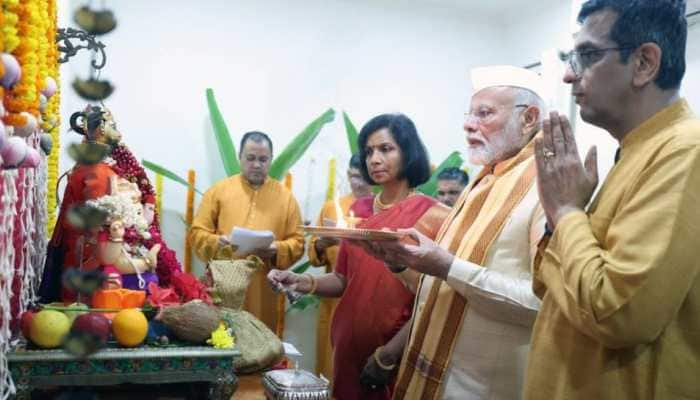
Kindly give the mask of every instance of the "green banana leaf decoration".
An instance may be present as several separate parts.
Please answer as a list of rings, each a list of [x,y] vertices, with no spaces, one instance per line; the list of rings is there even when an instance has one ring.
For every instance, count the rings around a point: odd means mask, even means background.
[[[215,99],[213,89],[207,87],[206,92],[207,102],[218,148],[223,164],[227,176],[232,176],[240,173],[240,165],[237,152],[228,129]]]
[[[325,125],[333,121],[335,117],[335,111],[330,108],[313,121],[286,146],[279,155],[274,158],[270,167],[269,176],[280,181],[286,175],[289,170],[302,156],[320,132]]]
[[[429,180],[425,183],[417,187],[418,191],[426,195],[434,197],[437,192],[437,177],[444,169],[452,167],[461,167],[464,161],[460,153],[456,151],[448,156],[436,169],[432,174]]]
[[[185,186],[189,188],[190,186],[189,182],[185,179],[181,177],[173,172],[159,165],[144,159],[142,159],[141,162],[144,167],[162,176],[172,180]],[[202,192],[195,187],[192,188],[198,194],[202,195]]]
[[[345,111],[343,111],[343,118],[347,136],[348,141],[351,152],[351,154],[355,155],[359,152],[358,143],[358,132],[356,128]]]

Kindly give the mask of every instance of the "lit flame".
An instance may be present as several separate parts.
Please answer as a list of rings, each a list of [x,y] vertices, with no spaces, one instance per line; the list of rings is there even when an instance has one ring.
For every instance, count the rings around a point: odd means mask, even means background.
[[[334,200],[336,215],[337,219],[336,226],[338,228],[348,228],[348,226],[347,222],[344,217],[344,214],[340,205],[338,197],[336,196]],[[352,216],[352,212],[351,210],[351,214]]]
[[[355,228],[356,219],[352,210],[350,210],[349,213],[348,222],[349,220],[348,224],[350,228]]]

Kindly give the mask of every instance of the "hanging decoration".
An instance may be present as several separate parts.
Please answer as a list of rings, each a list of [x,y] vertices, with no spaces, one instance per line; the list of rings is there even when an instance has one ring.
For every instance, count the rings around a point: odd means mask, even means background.
[[[110,32],[116,28],[117,22],[115,17],[112,11],[107,9],[101,10],[95,10],[91,9],[89,4],[81,7],[74,12],[74,20],[76,24],[88,33],[92,35],[103,35]]]
[[[79,77],[74,78],[72,86],[78,95],[84,99],[91,101],[101,101],[109,97],[114,90],[114,86],[108,80],[100,79],[100,72],[106,61],[106,56],[104,50],[104,44],[95,40],[95,37],[108,33],[116,28],[117,22],[113,12],[107,9],[99,10],[92,10],[88,4],[77,9],[74,14],[74,21],[84,30],[82,31],[70,28],[63,30],[64,37],[72,39],[76,39],[87,44],[75,46],[68,40],[66,40],[65,47],[69,54],[73,55],[83,48],[93,50],[91,64],[89,68],[89,76],[86,80]]]
[[[56,25],[56,0],[0,0],[0,387],[0,399],[5,400],[14,394],[15,387],[8,372],[6,355],[9,348],[14,319],[32,303],[44,262],[47,237],[56,203],[48,188],[58,171],[58,151],[54,150],[58,143],[58,52],[55,45]]]

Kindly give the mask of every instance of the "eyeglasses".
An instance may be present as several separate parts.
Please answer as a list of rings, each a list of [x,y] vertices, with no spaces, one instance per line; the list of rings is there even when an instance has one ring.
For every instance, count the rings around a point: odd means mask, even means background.
[[[583,71],[602,59],[606,51],[622,51],[636,48],[633,46],[623,46],[625,47],[620,47],[597,49],[589,49],[581,51],[571,50],[566,57],[572,70],[577,77],[581,77]]]
[[[496,109],[519,108],[525,108],[530,107],[530,105],[524,104],[518,104],[511,106],[482,106],[475,110],[465,113],[465,120],[476,119],[480,124],[484,124],[492,121],[496,114]]]

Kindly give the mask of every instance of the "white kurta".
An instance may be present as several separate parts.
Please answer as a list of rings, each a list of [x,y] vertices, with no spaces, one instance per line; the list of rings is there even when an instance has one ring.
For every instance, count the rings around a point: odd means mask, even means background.
[[[516,207],[488,252],[484,268],[456,257],[446,281],[452,288],[468,299],[469,305],[446,374],[442,398],[466,400],[473,399],[521,399],[524,370],[526,365],[531,331],[541,301],[533,294],[531,266],[537,249],[537,244],[544,233],[545,217],[540,204],[535,183],[523,199]],[[418,311],[422,310],[432,285],[432,277],[426,276],[421,290],[418,294]]]

